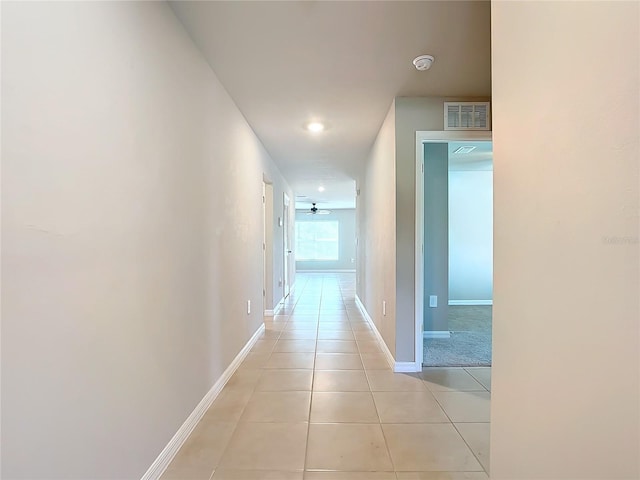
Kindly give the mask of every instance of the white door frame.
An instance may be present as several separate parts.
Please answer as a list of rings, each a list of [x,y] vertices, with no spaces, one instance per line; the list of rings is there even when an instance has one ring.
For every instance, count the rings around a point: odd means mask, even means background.
[[[291,290],[290,259],[291,242],[290,235],[290,215],[289,211],[290,201],[288,194],[284,191],[283,202],[283,257],[284,263],[283,267],[284,271],[283,296],[286,299],[289,295]]]
[[[424,312],[424,263],[423,254],[424,232],[424,177],[423,173],[424,155],[423,143],[447,143],[453,141],[492,141],[492,131],[416,131],[416,165],[415,176],[416,180],[415,189],[416,193],[415,216],[415,323],[415,360],[416,366],[422,366],[424,343],[423,334]]]

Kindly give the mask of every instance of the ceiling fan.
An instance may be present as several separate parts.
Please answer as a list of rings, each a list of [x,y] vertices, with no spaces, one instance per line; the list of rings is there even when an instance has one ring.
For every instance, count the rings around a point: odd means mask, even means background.
[[[316,207],[316,203],[312,203],[312,207],[311,207],[309,212],[307,212],[307,215],[314,215],[318,214],[322,215],[326,215],[331,213],[331,211],[327,210],[321,210]]]

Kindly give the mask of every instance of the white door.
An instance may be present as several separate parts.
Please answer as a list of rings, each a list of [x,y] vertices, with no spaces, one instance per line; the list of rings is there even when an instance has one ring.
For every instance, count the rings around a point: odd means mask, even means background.
[[[284,256],[284,297],[287,298],[290,293],[290,266],[291,248],[289,226],[289,197],[285,192],[284,196],[283,217],[283,234]]]

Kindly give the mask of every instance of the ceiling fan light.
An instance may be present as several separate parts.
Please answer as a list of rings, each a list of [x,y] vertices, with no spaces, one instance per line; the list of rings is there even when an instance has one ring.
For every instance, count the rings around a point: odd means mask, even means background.
[[[320,215],[327,215],[331,213],[331,211],[329,210],[321,210],[317,208],[316,203],[312,203],[312,206],[307,214],[308,215],[315,215],[319,214]]]

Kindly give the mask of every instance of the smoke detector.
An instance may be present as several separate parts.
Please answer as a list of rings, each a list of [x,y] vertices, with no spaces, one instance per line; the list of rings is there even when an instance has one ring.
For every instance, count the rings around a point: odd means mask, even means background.
[[[424,71],[429,69],[432,65],[435,59],[432,55],[420,55],[413,60],[413,64],[418,71]]]

